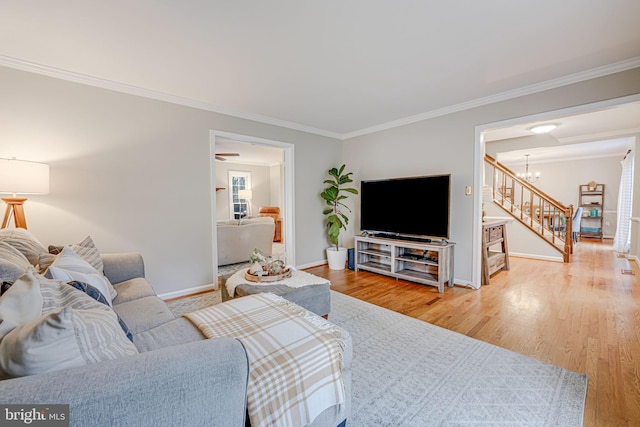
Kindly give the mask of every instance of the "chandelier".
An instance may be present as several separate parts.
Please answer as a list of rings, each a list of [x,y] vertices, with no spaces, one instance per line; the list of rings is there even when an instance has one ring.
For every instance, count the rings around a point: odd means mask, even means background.
[[[530,183],[533,183],[537,181],[540,177],[540,172],[535,172],[535,174],[532,174],[529,170],[529,154],[525,154],[526,161],[525,166],[525,172],[523,173],[517,173],[516,176],[521,179],[525,180]]]

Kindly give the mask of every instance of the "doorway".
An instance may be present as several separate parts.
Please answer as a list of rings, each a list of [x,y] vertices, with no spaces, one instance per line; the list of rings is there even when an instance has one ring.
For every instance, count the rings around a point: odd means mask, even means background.
[[[625,97],[538,114],[477,126],[476,131],[474,158],[474,217],[473,244],[474,249],[472,257],[473,270],[472,283],[479,288],[481,273],[481,241],[482,219],[482,188],[485,176],[484,159],[486,148],[485,134],[489,132],[498,132],[509,131],[513,129],[524,131],[531,125],[541,122],[561,122],[564,118],[602,113],[611,113],[624,106],[633,104],[637,105],[640,101],[640,94]],[[630,128],[621,126],[617,128],[605,129],[604,127],[598,132],[594,126],[596,122],[591,120],[587,129],[583,128],[582,133],[558,139],[563,144],[568,144],[580,142],[592,141],[597,138],[601,139],[605,136],[612,138],[618,136],[632,136],[626,133]]]
[[[252,216],[258,216],[259,205],[279,206],[281,219],[281,243],[276,243],[284,257],[287,264],[295,265],[294,204],[294,144],[287,143],[244,135],[212,130],[210,134],[210,149],[212,209],[212,245],[214,277],[218,277],[217,244],[216,220],[229,220],[232,214],[228,210],[229,191],[227,183],[227,169],[253,171],[252,186],[254,190],[250,201],[242,201],[251,204]],[[227,156],[219,156],[222,152]]]

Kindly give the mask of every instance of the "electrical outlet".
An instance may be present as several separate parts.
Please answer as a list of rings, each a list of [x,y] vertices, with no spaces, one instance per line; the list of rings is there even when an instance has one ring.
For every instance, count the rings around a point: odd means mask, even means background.
[[[466,186],[465,189],[465,195],[470,196],[472,193],[472,187],[470,186]]]

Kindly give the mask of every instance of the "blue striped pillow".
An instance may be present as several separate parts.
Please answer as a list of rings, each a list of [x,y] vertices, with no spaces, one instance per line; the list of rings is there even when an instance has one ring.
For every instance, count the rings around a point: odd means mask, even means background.
[[[105,297],[98,289],[91,285],[83,282],[75,281],[71,281],[67,284],[85,293],[97,301],[102,303],[108,306],[110,306],[109,302],[107,301]],[[130,341],[133,342],[133,337],[127,326],[117,313],[116,313],[118,321],[125,334]]]

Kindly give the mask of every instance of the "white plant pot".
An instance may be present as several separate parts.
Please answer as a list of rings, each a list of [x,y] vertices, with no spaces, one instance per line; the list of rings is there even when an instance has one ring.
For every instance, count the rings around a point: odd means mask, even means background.
[[[345,269],[346,265],[347,257],[347,248],[339,247],[337,251],[334,246],[326,249],[328,264],[329,268],[333,270],[341,270]]]

